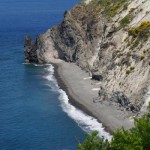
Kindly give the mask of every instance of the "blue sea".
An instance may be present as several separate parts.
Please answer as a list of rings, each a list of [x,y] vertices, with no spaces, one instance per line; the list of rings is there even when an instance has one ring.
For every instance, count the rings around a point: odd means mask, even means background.
[[[76,150],[78,143],[83,141],[85,132],[90,132],[93,130],[99,130],[103,135],[103,130],[101,124],[97,122],[97,120],[85,114],[73,106],[69,104],[67,94],[61,89],[60,89],[54,76],[54,69],[52,65],[46,65],[42,66],[36,65],[28,65],[24,64],[24,39],[25,35],[31,35],[34,40],[36,35],[44,33],[48,29],[62,21],[64,12],[72,8],[72,7],[81,0],[6,0],[0,0],[0,150]]]

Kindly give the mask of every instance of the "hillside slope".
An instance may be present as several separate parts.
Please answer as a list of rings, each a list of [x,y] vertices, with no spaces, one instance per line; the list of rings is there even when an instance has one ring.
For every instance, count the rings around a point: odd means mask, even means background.
[[[147,93],[149,92],[150,84],[150,0],[93,0],[88,3],[82,2],[75,6],[69,11],[64,13],[64,19],[62,23],[50,29],[45,33],[37,37],[36,41],[32,41],[29,36],[26,37],[25,48],[25,62],[38,63],[50,63],[54,61],[54,59],[62,59],[69,62],[73,62],[88,72],[94,79],[98,79],[100,82],[100,89],[97,101],[110,101],[111,104],[116,106],[116,109],[120,109],[124,111],[128,111],[132,114],[138,114],[143,111],[143,107],[145,104],[145,100],[149,98]]]

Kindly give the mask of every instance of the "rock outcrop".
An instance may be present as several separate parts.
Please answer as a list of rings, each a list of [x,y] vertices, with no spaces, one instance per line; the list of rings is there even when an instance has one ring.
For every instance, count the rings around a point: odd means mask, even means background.
[[[31,37],[30,36],[26,36],[25,39],[25,44],[24,53],[25,59],[25,63],[30,63],[28,62],[33,63],[38,63],[37,52],[36,54],[37,46],[37,42],[32,41]]]
[[[42,35],[38,36],[36,40],[33,42],[29,36],[26,37],[25,46],[25,62],[38,63],[50,63],[52,60],[57,58],[76,63],[80,67],[87,71],[92,72],[93,79],[100,80],[100,85],[104,88],[98,93],[104,93],[109,96],[103,96],[103,100],[117,103],[127,110],[134,112],[139,112],[145,101],[146,90],[150,84],[150,0],[117,0],[113,2],[110,0],[94,0],[87,3],[81,2],[69,11],[65,13],[63,22],[52,28]]]

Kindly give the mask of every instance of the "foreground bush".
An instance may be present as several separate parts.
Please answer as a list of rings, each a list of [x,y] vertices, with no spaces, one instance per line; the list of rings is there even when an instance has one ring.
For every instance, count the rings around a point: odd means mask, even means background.
[[[97,131],[95,131],[90,135],[86,135],[86,138],[84,142],[78,145],[78,150],[150,150],[150,107],[149,105],[148,112],[140,118],[135,118],[134,121],[135,127],[129,130],[122,129],[118,129],[117,131],[112,134],[112,139],[109,143],[109,141],[99,137]]]

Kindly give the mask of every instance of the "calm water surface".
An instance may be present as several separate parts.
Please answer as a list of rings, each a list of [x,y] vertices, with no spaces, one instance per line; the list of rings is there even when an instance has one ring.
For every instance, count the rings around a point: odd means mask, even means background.
[[[29,33],[34,39],[37,34],[45,32],[49,28],[58,23],[62,20],[64,11],[69,9],[80,0],[8,0],[0,0],[0,150],[75,150],[79,141],[83,141],[84,133],[75,121],[68,116],[62,109],[59,97],[60,94],[55,87],[53,80],[46,80],[50,73],[47,69],[48,66],[37,67],[32,65],[23,65],[23,52],[24,36]]]

